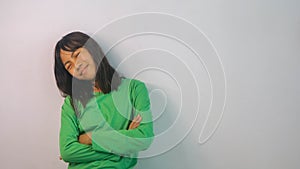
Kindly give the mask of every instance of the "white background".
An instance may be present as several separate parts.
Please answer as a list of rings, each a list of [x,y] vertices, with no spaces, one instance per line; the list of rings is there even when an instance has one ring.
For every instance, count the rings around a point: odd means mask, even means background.
[[[300,167],[300,138],[299,133],[300,125],[299,104],[300,96],[299,81],[300,65],[299,49],[300,41],[300,22],[299,1],[293,0],[265,0],[243,1],[234,0],[222,1],[176,1],[172,0],[158,1],[145,1],[141,0],[123,1],[108,0],[104,1],[97,0],[81,1],[61,1],[57,0],[47,1],[12,1],[0,1],[0,38],[1,53],[0,60],[1,84],[0,83],[1,103],[0,109],[1,115],[0,168],[11,169],[41,169],[66,168],[66,164],[59,160],[58,134],[60,125],[60,108],[63,100],[56,87],[53,70],[54,62],[53,55],[55,43],[65,34],[74,30],[78,30],[91,34],[115,19],[136,13],[145,12],[160,12],[170,14],[184,18],[198,27],[211,40],[218,52],[223,65],[227,81],[227,97],[224,115],[219,127],[211,138],[204,144],[197,144],[204,116],[198,116],[195,125],[184,140],[168,151],[150,158],[140,159],[136,168],[145,169],[183,169],[195,169],[199,168],[210,169],[296,169]],[[173,91],[174,82],[164,83],[150,83],[164,77],[156,76],[153,70],[140,76],[142,80],[148,81],[151,89],[155,87]],[[125,46],[116,49],[109,59],[114,66],[126,56],[121,56],[126,47],[134,49],[134,45],[142,39],[133,39]],[[173,97],[176,93],[176,87],[173,94],[166,93],[168,104],[165,113],[171,113],[174,106],[181,101]],[[135,70],[127,65],[132,64],[142,66],[147,64],[141,58],[129,62],[122,70],[123,75],[129,75]],[[167,120],[174,120],[172,115],[155,124],[156,132],[163,130],[172,124]],[[210,90],[206,85],[200,88],[203,95],[203,104],[208,102]],[[163,57],[155,63],[175,64],[176,61],[167,57]],[[154,37],[150,38],[145,36],[140,38],[153,44],[159,42]],[[159,102],[153,100],[153,109],[158,111]],[[193,117],[193,113],[188,111],[182,111],[186,117]],[[115,35],[105,34],[106,41]],[[191,61],[183,55],[177,55],[184,60]],[[188,30],[182,30],[182,34],[188,34]],[[109,48],[102,41],[104,48]],[[204,69],[200,63],[199,68]],[[155,98],[155,94],[150,97]]]

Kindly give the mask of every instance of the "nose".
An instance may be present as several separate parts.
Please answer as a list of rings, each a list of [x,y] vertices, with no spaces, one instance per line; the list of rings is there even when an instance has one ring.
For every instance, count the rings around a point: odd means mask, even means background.
[[[82,67],[82,63],[80,63],[76,62],[75,67],[75,68],[78,73],[81,67]]]

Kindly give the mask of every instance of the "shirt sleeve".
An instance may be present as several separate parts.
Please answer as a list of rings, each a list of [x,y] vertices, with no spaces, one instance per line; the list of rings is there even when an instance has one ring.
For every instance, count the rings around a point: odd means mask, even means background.
[[[134,118],[140,113],[142,120],[140,124],[137,128],[129,130],[114,130],[112,129],[108,131],[104,131],[100,129],[95,129],[92,133],[92,148],[97,151],[107,151],[121,155],[130,155],[138,153],[140,151],[146,150],[151,145],[154,136],[153,129],[152,114],[150,108],[150,101],[147,88],[143,82],[137,80],[133,80],[133,81],[129,83],[134,83],[130,93],[132,100],[132,104],[134,111]]]
[[[89,162],[98,160],[102,160],[116,158],[116,156],[111,153],[103,151],[102,152],[98,152],[92,149],[93,148],[89,145],[82,144],[78,142],[79,131],[75,113],[70,103],[70,98],[68,98],[69,96],[65,99],[63,106],[62,105],[61,120],[61,124],[59,141],[60,151],[62,159],[66,162],[72,162],[76,163]]]

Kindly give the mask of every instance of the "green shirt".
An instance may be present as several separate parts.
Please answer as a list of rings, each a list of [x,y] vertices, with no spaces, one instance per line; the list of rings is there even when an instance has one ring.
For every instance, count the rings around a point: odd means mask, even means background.
[[[68,169],[98,169],[102,168],[109,169],[131,169],[137,164],[137,155],[139,151],[145,150],[149,147],[153,140],[154,135],[153,131],[152,114],[150,108],[150,102],[147,88],[144,83],[138,80],[134,79],[123,78],[117,90],[112,91],[107,94],[100,92],[94,92],[94,96],[90,99],[85,108],[79,103],[80,116],[77,117],[74,110],[71,105],[71,100],[70,95],[66,97],[62,106],[60,136],[59,141],[61,157],[64,161],[69,163]],[[78,142],[78,136],[86,132],[92,132],[92,145],[86,145]],[[128,130],[131,119],[139,114],[142,116],[142,121],[137,128]]]

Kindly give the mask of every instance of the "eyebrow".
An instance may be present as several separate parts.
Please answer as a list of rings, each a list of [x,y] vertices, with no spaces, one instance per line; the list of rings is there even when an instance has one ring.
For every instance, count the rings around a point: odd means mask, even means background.
[[[76,51],[72,52],[71,57],[71,58],[75,56],[73,56],[75,52]],[[81,52],[77,52],[76,56],[78,56],[80,53]]]

